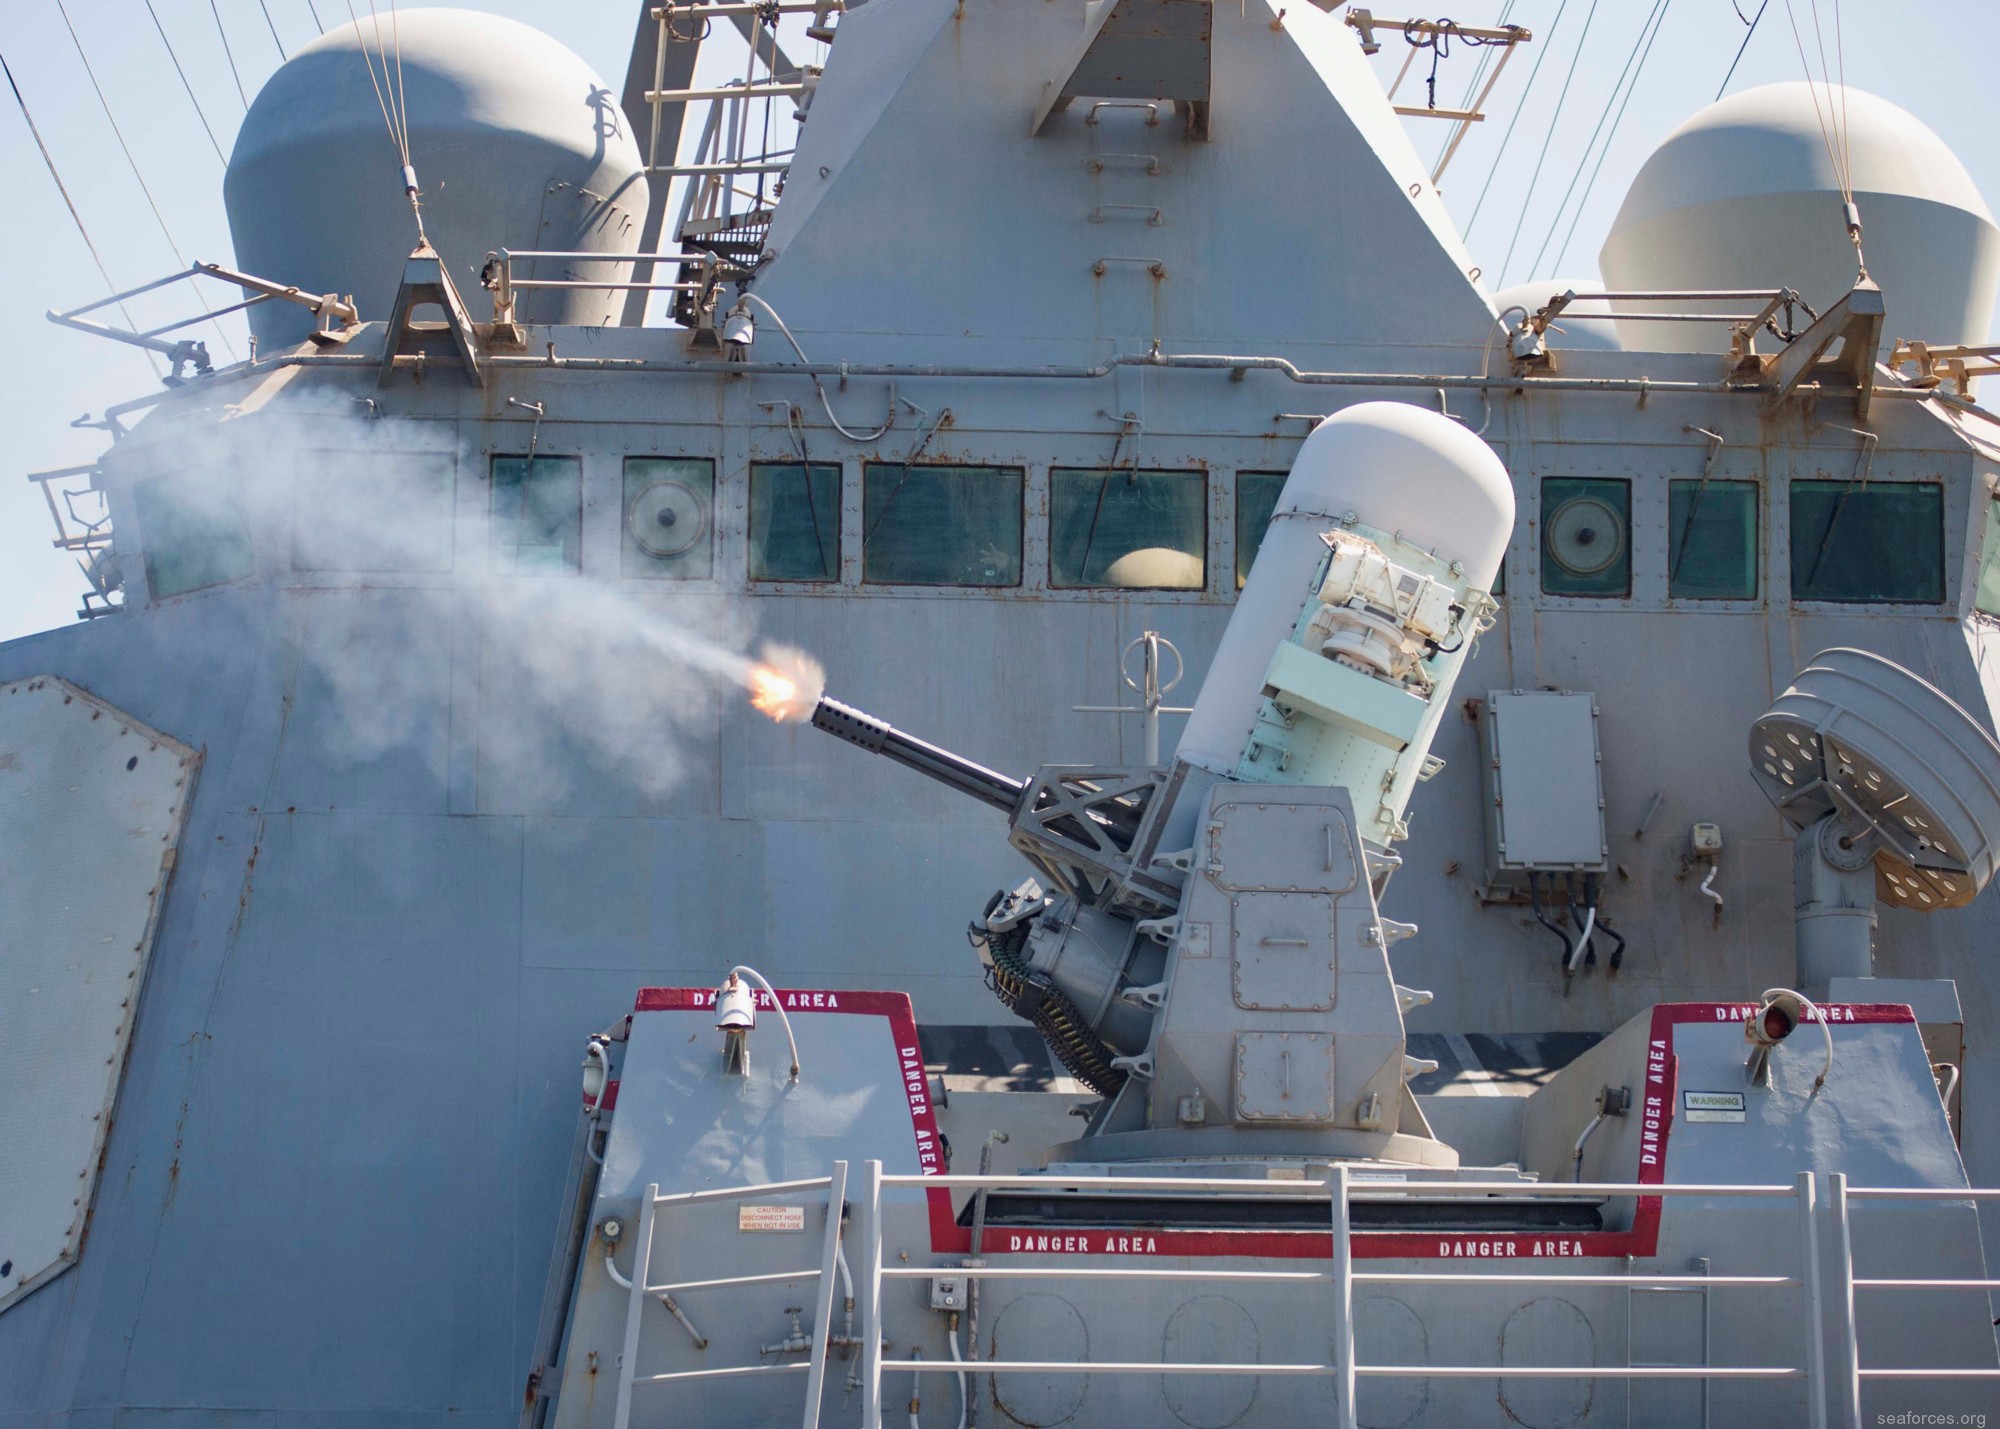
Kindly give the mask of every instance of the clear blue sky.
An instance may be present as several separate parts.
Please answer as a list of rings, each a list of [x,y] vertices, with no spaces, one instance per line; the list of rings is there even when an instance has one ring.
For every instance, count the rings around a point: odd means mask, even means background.
[[[0,188],[11,200],[0,244],[0,332],[7,333],[0,404],[0,640],[71,621],[83,583],[69,558],[51,549],[48,514],[25,472],[90,461],[106,445],[103,433],[70,428],[73,417],[157,389],[143,355],[45,323],[45,309],[80,305],[106,292],[9,94],[0,94]],[[182,259],[231,261],[221,197],[222,168],[245,104],[272,70],[319,29],[347,19],[347,0],[216,0],[222,34],[208,0],[152,0],[194,95],[185,90],[143,0],[64,0],[92,66]],[[1556,220],[1555,206],[1581,168],[1580,193],[1598,159],[1584,152],[1657,0],[1479,0],[1449,7],[1461,23],[1491,23],[1504,11],[1536,31],[1536,43],[1517,55],[1491,101],[1494,118],[1476,127],[1443,180],[1447,203],[1464,226],[1491,173],[1494,178],[1468,243],[1493,282],[1525,209],[1510,277],[1521,278]],[[9,0],[0,7],[0,46],[114,281],[123,288],[166,274],[179,264],[106,119],[55,0]],[[2000,157],[1985,110],[2000,27],[2000,7],[1989,2],[1927,6],[1851,0],[1840,7],[1846,80],[1910,109],[1954,145],[1991,203],[2000,201]],[[1586,200],[1571,199],[1536,276],[1555,276],[1556,254],[1576,217],[1561,276],[1594,275],[1596,253],[1631,173],[1664,134],[1715,96],[1733,57],[1761,0],[1668,0],[1655,42]],[[583,56],[616,89],[621,83],[638,7],[634,0],[464,0],[543,28]],[[1804,77],[1784,0],[1771,0],[1729,88]],[[1480,54],[1461,47],[1441,63],[1439,104],[1460,102]],[[1410,120],[1421,154],[1435,155],[1444,125]],[[1790,0],[1815,63],[1813,0]],[[1515,105],[1527,105],[1504,156],[1494,160]],[[1427,58],[1415,67],[1404,91],[1419,103]],[[1833,0],[1817,0],[1833,59]],[[1377,64],[1392,75],[1401,42],[1392,36]],[[1541,48],[1548,51],[1532,93],[1528,76]]]

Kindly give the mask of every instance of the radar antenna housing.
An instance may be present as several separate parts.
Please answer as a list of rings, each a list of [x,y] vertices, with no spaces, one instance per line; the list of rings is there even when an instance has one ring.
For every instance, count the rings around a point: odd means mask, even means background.
[[[1795,938],[1799,986],[1822,992],[1833,977],[1871,977],[1876,904],[1926,913],[1963,906],[1984,890],[2000,860],[2000,746],[1962,707],[1906,668],[1870,652],[1836,647],[1814,656],[1751,728],[1749,747],[1753,775],[1771,802],[1798,831],[1794,854]]]

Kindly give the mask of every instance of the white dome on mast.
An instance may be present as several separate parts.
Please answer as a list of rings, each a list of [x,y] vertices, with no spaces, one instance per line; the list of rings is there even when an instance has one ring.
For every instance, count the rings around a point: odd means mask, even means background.
[[[1820,311],[1849,291],[1856,277],[1855,253],[1845,230],[1841,189],[1832,154],[1843,154],[1862,223],[1869,275],[1882,287],[1887,309],[1884,343],[1907,337],[1941,345],[1984,340],[2000,281],[2000,230],[1965,166],[1937,134],[1903,108],[1862,90],[1797,81],[1746,90],[1710,105],[1682,124],[1657,147],[1634,179],[1599,257],[1606,282],[1613,291],[1793,288]],[[1726,351],[1727,329],[1714,323],[1644,323],[1628,317],[1619,323],[1628,349]]]
[[[425,230],[462,291],[472,286],[487,251],[502,248],[624,253],[636,250],[648,200],[642,161],[616,96],[585,62],[561,44],[529,26],[502,17],[455,9],[411,9],[334,29],[293,55],[264,85],[242,123],[223,187],[238,264],[245,271],[313,291],[353,294],[365,320],[385,318],[417,234],[399,174],[402,159],[390,137],[383,102],[407,118],[408,155],[422,186]],[[623,293],[574,289],[533,291],[522,307],[528,321],[591,324],[614,322]],[[249,311],[253,330],[266,345],[289,345],[305,338],[311,315],[288,303],[263,303]],[[622,264],[548,264],[532,276],[606,279],[627,277]]]

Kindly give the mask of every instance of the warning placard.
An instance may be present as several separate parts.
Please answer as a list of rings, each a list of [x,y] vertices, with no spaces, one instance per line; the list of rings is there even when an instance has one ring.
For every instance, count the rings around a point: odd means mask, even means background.
[[[738,1232],[799,1232],[805,1229],[805,1210],[804,1206],[779,1205],[741,1205],[738,1209]]]
[[[1688,1090],[1683,1095],[1685,1119],[1691,1123],[1743,1123],[1746,1118],[1743,1093],[1727,1092],[1703,1092]]]

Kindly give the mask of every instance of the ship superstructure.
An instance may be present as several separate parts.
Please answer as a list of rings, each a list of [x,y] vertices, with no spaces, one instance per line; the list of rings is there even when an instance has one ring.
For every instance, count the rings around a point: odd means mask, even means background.
[[[825,1389],[828,1416],[880,1412],[882,1387],[842,1399],[849,1366],[899,1364],[954,1306],[841,1315],[834,1159],[850,1181],[953,1170],[1113,1175],[1064,1143],[1102,1136],[1257,1119],[1198,1055],[1161,1066],[1143,977],[1056,988],[1077,1016],[965,947],[967,918],[1022,881],[1007,814],[745,709],[735,683],[760,638],[810,651],[838,690],[996,770],[1118,769],[1134,809],[1201,745],[1169,712],[1164,761],[1133,704],[1228,691],[1249,704],[1202,768],[1273,792],[1273,828],[1336,795],[1323,863],[1354,862],[1383,972],[1365,999],[1285,1008],[1285,1037],[1381,1039],[1357,1093],[1218,1177],[1322,1181],[1345,1161],[1489,1168],[1545,1209],[1534,1224],[1459,1222],[1412,1258],[1577,1260],[1664,1283],[1479,1302],[1520,1332],[1541,1363],[1783,1366],[1780,1420],[1834,1374],[1789,1339],[1723,1357],[1809,1278],[1795,1249],[1714,1273],[1780,1278],[1718,1322],[1644,1295],[1692,1272],[1671,1186],[1846,1174],[1855,1187],[1937,1193],[2000,1183],[1985,944],[1995,916],[1973,842],[1874,844],[1794,873],[1798,832],[1839,809],[1797,806],[1744,742],[1824,651],[1866,650],[1991,731],[1997,440],[1971,395],[1970,315],[1991,309],[2000,234],[1940,141],[1867,110],[1839,183],[1798,155],[1798,99],[1768,95],[1662,150],[1607,295],[1564,288],[1496,305],[1347,24],[1310,6],[877,0],[812,20],[838,37],[822,74],[768,52],[735,95],[691,90],[694,42],[711,23],[767,30],[753,5],[648,9],[624,102],[521,26],[437,10],[400,16],[407,150],[389,158],[358,27],[300,53],[258,101],[230,172],[238,267],[212,274],[257,304],[258,356],[229,368],[165,335],[176,385],[107,413],[104,459],[49,485],[101,492],[109,522],[63,529],[92,562],[103,619],[0,647],[0,773],[39,792],[7,810],[9,848],[116,846],[101,930],[63,885],[10,860],[10,896],[61,954],[11,994],[92,981],[96,940],[115,939],[128,992],[37,1023],[36,1075],[88,1095],[11,1184],[41,1239],[0,1254],[0,1406],[25,1420],[506,1421],[589,1398],[570,1313],[610,1315],[601,1197],[636,1228],[641,1197],[810,1179],[762,1228],[729,1214],[695,1236],[751,1246],[760,1275],[819,1264],[815,1302],[751,1300],[729,1331]],[[1436,704],[1348,755],[1300,737],[1279,706],[1351,733],[1361,687],[1281,700],[1267,641],[1229,667],[1217,654],[1306,440],[1330,415],[1384,400],[1422,409],[1505,467],[1490,577],[1429,540],[1360,510],[1298,508],[1330,563],[1354,528],[1351,591],[1300,655],[1299,685],[1454,661]],[[1273,1284],[1233,1299],[1183,1287],[1094,1346],[1181,1367],[976,1400],[989,1422],[1274,1422],[1335,1400],[1200,1384],[1190,1362],[1340,1363],[1257,1326],[1301,1321]],[[734,1159],[659,1128],[733,1116],[708,997],[737,964],[756,967],[795,1017],[809,1122]],[[1015,1196],[976,1247],[918,1186],[876,1181],[860,1219],[941,1275],[1001,1235],[1092,1261],[1141,1241],[1198,1270],[1154,1205],[1066,1227]],[[1653,1394],[1482,1381],[1480,1409],[1446,1375],[1370,1407],[1382,1422],[1459,1422],[1498,1403],[1525,1423],[1697,1423],[1696,1379]],[[1816,1107],[1772,1121],[1769,1158],[1745,1154],[1743,1023],[1807,966],[1823,972],[1774,1060],[1787,1096],[1823,1031],[1836,1061]],[[1870,1309],[1891,1367],[1992,1367],[1984,1290],[1970,1284]],[[1878,1278],[1986,1278],[1970,1201],[1917,1198],[1880,1222]],[[1767,242],[1788,267],[1669,272],[1651,225],[1707,207],[1744,229],[1694,256]],[[1233,1246],[1237,1271],[1317,1256],[1346,1192],[1263,1219],[1220,1201],[1290,1242]],[[1362,1338],[1410,1355],[1454,1310],[1377,1295]],[[1798,1203],[1731,1221],[1717,1256],[1798,1238]],[[1968,1378],[1868,1395],[1876,1406],[1990,1404],[1991,1379]],[[1074,1358],[1071,1323],[1047,1305],[1002,1359]],[[707,1340],[712,1319],[640,1296],[647,1339]],[[1547,1194],[1564,1172],[1663,1188],[1585,1207]],[[752,143],[751,99],[803,111],[793,152]],[[748,1044],[758,1097],[789,1087],[768,1016]],[[643,989],[627,1042],[598,1043],[580,1119],[576,1057]],[[1282,1104],[1293,1048],[1231,1049]],[[701,1400],[706,1423],[762,1422],[762,1390]],[[1171,920],[1190,864],[1124,911]],[[123,767],[103,719],[175,762]],[[1110,1119],[1139,1082],[1158,1090],[1144,1127]],[[671,140],[706,104],[709,136],[691,164]],[[1097,1334],[1119,1287],[1064,1311]],[[1498,1364],[1439,1334],[1432,1365]],[[1732,170],[1713,135],[1749,134],[1756,159]],[[1771,206],[1741,172],[1796,175]],[[1866,273],[1843,216],[1871,219]],[[721,1251],[687,1281],[747,1272]]]

